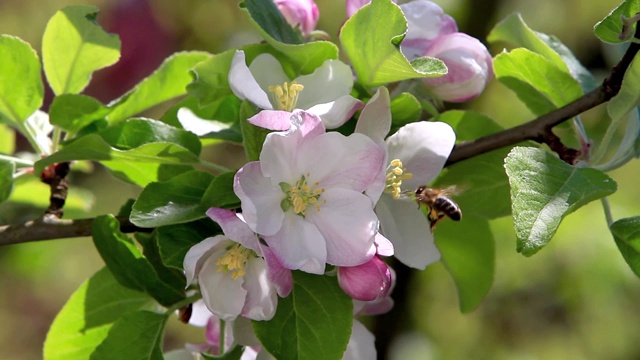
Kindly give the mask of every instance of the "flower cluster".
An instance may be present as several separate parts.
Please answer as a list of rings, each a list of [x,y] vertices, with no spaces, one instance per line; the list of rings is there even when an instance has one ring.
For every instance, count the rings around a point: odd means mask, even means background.
[[[412,195],[418,187],[432,182],[441,171],[455,143],[455,134],[450,125],[441,122],[421,121],[404,125],[392,134],[391,98],[387,89],[381,86],[365,105],[352,95],[354,80],[350,66],[338,60],[327,60],[312,73],[293,78],[287,75],[277,58],[269,54],[259,54],[248,62],[246,53],[240,50],[233,55],[228,78],[230,88],[237,97],[256,106],[261,111],[247,119],[249,123],[272,131],[266,136],[258,160],[246,163],[235,175],[233,189],[242,204],[238,212],[212,207],[206,214],[222,228],[223,234],[208,238],[190,249],[183,262],[188,284],[197,283],[205,305],[215,318],[225,321],[270,320],[275,314],[279,297],[286,297],[293,289],[293,270],[320,275],[336,276],[339,285],[354,301],[355,314],[377,314],[387,312],[393,305],[390,295],[395,279],[393,271],[382,259],[392,255],[410,267],[422,269],[440,258],[428,219]],[[478,95],[491,76],[491,58],[483,45],[458,32],[456,22],[434,3],[418,0],[401,6],[409,22],[409,30],[401,48],[407,58],[433,56],[441,58],[449,68],[448,76],[424,81],[434,94],[447,101],[462,101]],[[287,20],[307,34],[315,25],[318,9],[305,1],[276,1]],[[355,321],[348,352],[370,354],[374,337],[361,325]],[[349,131],[341,127],[360,110],[356,125]],[[350,15],[366,2],[347,1]]]

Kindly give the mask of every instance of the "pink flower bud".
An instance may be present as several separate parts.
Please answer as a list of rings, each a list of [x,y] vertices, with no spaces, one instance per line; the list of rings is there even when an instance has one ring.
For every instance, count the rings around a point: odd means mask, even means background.
[[[372,1],[370,0],[346,0],[346,8],[347,18],[350,18],[354,14],[362,7],[370,3]],[[397,0],[392,1],[397,2]]]
[[[313,0],[273,0],[287,21],[292,27],[299,27],[303,35],[306,36],[310,34],[316,27],[319,16],[319,11],[316,4]]]
[[[354,299],[362,301],[372,301],[384,297],[388,294],[391,287],[392,279],[391,270],[378,256],[374,256],[370,261],[361,265],[350,267],[338,267],[338,278],[339,284],[345,293]]]
[[[444,13],[443,9],[433,2],[426,0],[416,0],[400,5],[400,6],[407,20],[408,27],[406,36],[402,43],[402,51],[407,59],[412,60],[417,57],[423,56],[424,52],[435,40],[441,36],[457,32],[458,30],[455,20],[450,16]]]
[[[427,78],[423,79],[424,84],[430,89],[432,93],[443,101],[456,102],[462,102],[470,100],[480,94],[493,76],[492,65],[492,58],[486,47],[478,40],[464,33],[455,33],[438,37],[422,56],[434,57],[443,61],[448,69],[447,75],[436,78]]]

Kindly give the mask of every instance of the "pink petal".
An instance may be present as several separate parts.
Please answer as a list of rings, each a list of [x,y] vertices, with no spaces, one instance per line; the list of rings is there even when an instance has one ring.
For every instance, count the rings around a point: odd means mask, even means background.
[[[375,253],[374,238],[377,231],[378,221],[369,198],[359,192],[347,189],[337,188],[329,188],[320,196],[320,211],[309,211],[306,218],[316,225],[326,242],[327,263],[338,266],[354,266],[362,264],[370,260]]]
[[[392,242],[380,233],[378,232],[375,237],[374,244],[375,242],[376,250],[377,254],[383,256],[392,256],[394,253],[394,248]]]
[[[267,274],[267,265],[262,258],[255,258],[248,261],[245,267],[246,273],[244,279],[243,288],[248,291],[241,314],[245,317],[254,320],[269,320],[274,316],[277,305],[277,295],[274,287],[269,280]]]
[[[259,242],[257,236],[244,221],[240,219],[234,211],[220,208],[210,208],[206,213],[211,219],[219,224],[227,238],[239,243],[245,247],[251,249],[258,254],[260,254]]]
[[[268,266],[268,270],[267,274],[269,279],[275,286],[280,297],[287,297],[292,290],[293,284],[292,272],[283,266],[280,261],[270,248],[266,246],[261,246],[263,256]]]
[[[291,127],[291,123],[290,119],[292,114],[290,112],[278,110],[263,110],[251,118],[247,119],[248,122],[256,126],[261,127],[266,129],[280,131],[287,130]]]
[[[264,177],[261,171],[259,162],[249,162],[236,173],[234,181],[234,191],[241,201],[241,205],[246,223],[253,231],[259,234],[266,235],[274,234],[279,230],[282,225],[284,214],[280,204],[284,196],[280,187],[271,183],[269,178]]]
[[[388,293],[391,283],[391,273],[388,267],[379,257],[375,256],[369,261],[361,265],[350,267],[338,267],[338,280],[340,286],[351,298],[362,301],[371,301],[380,298],[385,297]]]
[[[322,120],[327,129],[333,129],[343,125],[346,121],[350,119],[356,111],[362,109],[363,103],[359,100],[348,95],[345,95],[331,102],[315,105],[308,109],[308,112],[318,115]]]

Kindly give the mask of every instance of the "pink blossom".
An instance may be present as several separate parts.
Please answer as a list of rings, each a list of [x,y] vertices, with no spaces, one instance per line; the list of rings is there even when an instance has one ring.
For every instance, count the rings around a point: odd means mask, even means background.
[[[316,27],[319,16],[319,11],[317,6],[313,0],[274,0],[275,3],[280,11],[291,26],[295,28],[299,28],[304,36],[309,35]]]
[[[370,301],[384,297],[388,294],[391,283],[391,273],[390,269],[378,256],[374,256],[370,261],[364,264],[352,267],[338,267],[338,281],[340,286],[348,295],[354,299],[362,301]]]
[[[416,0],[400,5],[400,6],[407,20],[407,33],[401,45],[401,49],[404,55],[410,61],[418,57],[423,57],[426,49],[437,39],[442,36],[453,33],[458,31],[457,25],[455,21],[451,16],[447,15],[439,5],[427,0]]]

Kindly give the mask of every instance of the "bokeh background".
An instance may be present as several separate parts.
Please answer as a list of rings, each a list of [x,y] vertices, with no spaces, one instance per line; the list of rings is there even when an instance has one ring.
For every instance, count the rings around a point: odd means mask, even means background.
[[[529,259],[515,253],[515,238],[510,217],[491,221],[496,241],[496,272],[494,285],[482,304],[470,314],[459,313],[455,284],[439,262],[412,277],[413,294],[408,303],[410,316],[402,334],[392,343],[387,359],[640,359],[640,282],[626,266],[609,233],[600,203],[596,202],[582,208],[564,220],[557,234],[546,248]],[[107,102],[117,97],[150,73],[171,53],[182,50],[203,50],[215,53],[246,43],[260,41],[235,0],[97,0],[89,1],[0,0],[0,33],[18,36],[40,51],[42,33],[48,20],[58,9],[70,4],[93,4],[102,9],[97,21],[108,31],[119,34],[122,41],[122,59],[117,65],[96,73],[87,93]],[[76,288],[103,265],[89,237],[0,247],[0,359],[40,359],[47,330],[56,314]],[[591,27],[618,4],[619,0],[487,0],[435,0],[458,21],[459,29],[483,40],[496,22],[512,12],[520,12],[532,29],[556,36],[573,50],[577,57],[598,76],[604,76],[624,49],[603,46],[593,34]],[[117,211],[127,198],[135,197],[141,190],[117,181],[98,166],[85,172],[72,174],[70,191],[79,201],[67,210],[67,217],[86,217]],[[506,88],[494,82],[481,97],[463,106],[489,115],[506,128],[534,118]],[[619,191],[610,198],[613,215],[616,219],[640,214],[639,165],[636,161],[609,174],[618,182]],[[343,0],[317,0],[321,15],[318,27],[335,39],[345,18]],[[166,349],[179,348],[185,342],[203,341],[202,330],[171,321],[165,340]],[[236,169],[243,164],[242,150],[228,143],[207,148],[207,155]],[[607,122],[600,107],[583,116],[587,127],[596,134]],[[0,224],[23,220],[22,213],[0,206]],[[42,209],[47,200],[46,189],[42,189]],[[491,47],[492,54],[498,54],[503,48]],[[147,116],[157,116],[163,109],[156,109]]]

